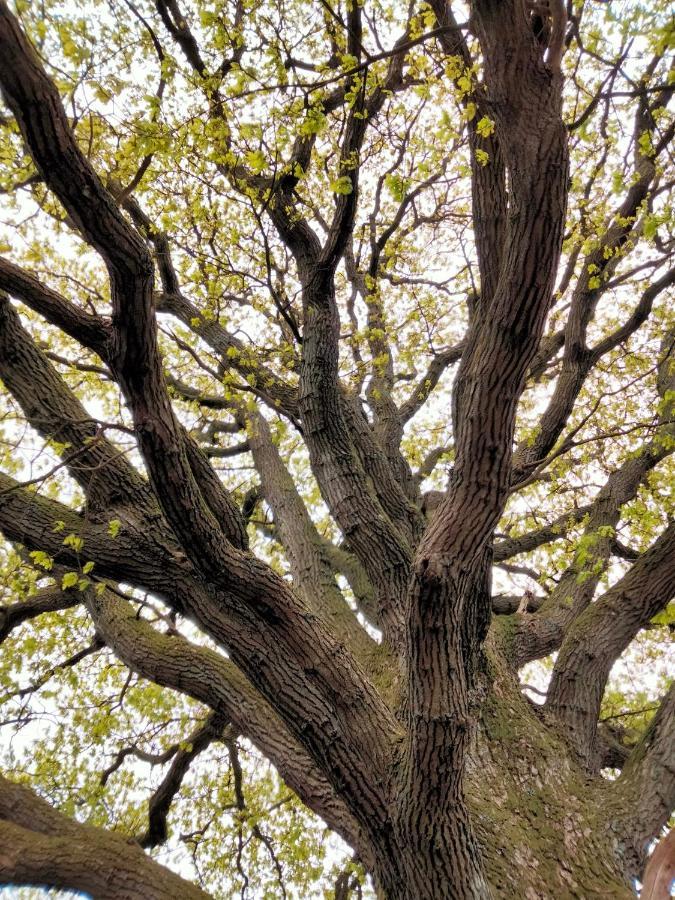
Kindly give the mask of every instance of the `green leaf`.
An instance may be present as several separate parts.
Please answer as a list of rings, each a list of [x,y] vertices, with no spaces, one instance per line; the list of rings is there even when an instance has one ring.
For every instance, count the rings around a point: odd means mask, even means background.
[[[53,559],[46,553],[42,551],[32,551],[28,554],[36,565],[48,571],[53,568]]]
[[[79,577],[77,572],[69,572],[64,574],[62,579],[61,586],[62,590],[66,590],[74,586],[78,583]]]
[[[495,129],[495,124],[489,117],[485,116],[476,123],[476,131],[481,137],[486,138],[493,134]]]
[[[353,184],[350,176],[345,175],[331,181],[330,184],[330,188],[334,193],[342,195],[348,195],[352,193],[353,189]]]
[[[245,155],[246,162],[248,166],[254,174],[259,174],[263,172],[267,165],[267,160],[264,154],[260,149],[255,151],[248,151]]]
[[[70,533],[63,539],[63,545],[71,548],[78,552],[83,548],[84,542],[82,538],[74,533]]]

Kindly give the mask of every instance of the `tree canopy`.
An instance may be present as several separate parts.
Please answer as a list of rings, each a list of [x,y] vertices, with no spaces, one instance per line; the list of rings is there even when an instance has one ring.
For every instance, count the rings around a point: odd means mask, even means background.
[[[674,26],[669,3],[631,0],[443,0],[406,4],[377,0],[89,0],[0,2],[0,534],[0,883],[72,889],[110,898],[242,897],[439,898],[632,896],[644,876],[648,897],[667,897],[668,838],[645,877],[648,847],[665,835],[675,807],[675,689],[672,684],[675,572],[675,404]]]

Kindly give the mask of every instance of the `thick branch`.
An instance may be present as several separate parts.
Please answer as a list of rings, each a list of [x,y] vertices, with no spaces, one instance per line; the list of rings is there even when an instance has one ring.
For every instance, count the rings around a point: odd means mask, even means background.
[[[509,221],[499,282],[488,314],[486,310],[471,325],[458,372],[453,403],[456,461],[449,495],[427,533],[420,556],[452,554],[471,562],[496,524],[506,499],[515,413],[525,374],[538,347],[551,297],[560,250],[566,205],[567,173],[567,142],[561,118],[561,80],[547,73],[527,30],[519,3],[504,3],[497,12],[489,3],[476,5],[477,24],[485,59],[485,79],[497,122],[497,132],[511,179]],[[530,146],[531,135],[537,134],[537,148]]]
[[[333,568],[323,553],[323,543],[290,474],[275,445],[267,421],[260,413],[248,413],[248,428],[249,442],[256,467],[260,475],[262,492],[272,511],[277,534],[286,552],[294,582],[309,606],[325,617],[337,635],[348,644],[357,657],[366,662],[377,646],[358,623],[337,585]]]
[[[621,579],[577,619],[567,633],[554,668],[546,704],[547,708],[567,727],[569,740],[590,768],[596,765],[596,735],[599,711],[607,680],[613,664],[637,634],[675,596],[675,523],[672,523]]]
[[[620,252],[636,228],[641,207],[647,197],[656,173],[656,160],[637,151],[634,177],[623,201],[612,217],[606,230],[592,251],[584,258],[581,272],[572,295],[570,309],[565,328],[563,364],[554,393],[540,420],[538,430],[533,441],[521,444],[514,455],[512,482],[515,487],[526,479],[534,466],[542,462],[554,446],[572,412],[577,397],[589,372],[600,357],[635,332],[647,317],[657,296],[672,283],[675,273],[670,271],[646,290],[634,312],[619,329],[592,349],[588,348],[586,339],[588,326],[592,319],[609,277],[619,264],[624,255]],[[640,133],[650,124],[644,122],[644,110],[639,108],[636,117],[634,140],[636,144]]]
[[[642,900],[666,900],[672,892],[672,886],[675,879],[675,829],[671,829],[668,833],[658,844],[648,861],[645,871],[641,896]]]
[[[655,716],[642,738],[629,757],[615,786],[623,808],[627,813],[625,820],[637,853],[642,855],[651,841],[658,835],[671,816],[675,807],[675,682],[663,698]]]
[[[108,265],[118,287],[140,278],[144,280],[151,278],[152,270],[150,259],[139,235],[129,228],[112,197],[103,188],[90,163],[78,149],[69,127],[57,89],[45,74],[37,55],[21,31],[19,24],[4,1],[0,5],[0,78],[3,96],[14,115],[44,181],[59,198],[70,216],[88,242],[96,248]],[[145,316],[151,312],[146,306]]]
[[[179,897],[189,900],[207,900],[208,894],[147,857],[133,840],[126,839],[121,835],[83,825],[59,813],[27,787],[13,783],[0,775],[0,882],[7,884],[46,885],[58,888],[79,890],[103,900],[174,900]]]
[[[35,618],[46,613],[60,611],[78,605],[82,600],[81,594],[76,591],[63,591],[57,588],[49,588],[40,590],[23,601],[0,607],[0,645],[8,636],[12,630],[27,620]]]
[[[211,617],[211,628],[232,631],[239,626],[231,621],[223,604],[213,606],[212,598],[191,572],[186,560],[168,545],[159,528],[150,529],[134,521],[132,510],[117,510],[125,519],[116,537],[111,539],[107,527],[86,521],[63,505],[31,492],[9,477],[0,473],[0,527],[8,538],[45,551],[68,568],[78,568],[80,561],[76,552],[62,543],[62,534],[54,532],[54,522],[64,521],[66,533],[74,533],[82,537],[87,558],[95,561],[94,573],[156,592],[180,612],[187,607],[202,610]],[[344,835],[344,812],[333,814],[339,802],[326,788],[320,768],[316,766],[314,776],[309,775],[313,763],[297,741],[231,663],[211,651],[199,652],[196,658],[185,650],[185,657],[176,653],[176,638],[162,636],[136,620],[133,611],[129,609],[126,614],[137,630],[122,631],[117,638],[106,630],[104,621],[98,615],[94,621],[106,641],[127,665],[157,683],[183,690],[206,704],[229,703],[223,709],[241,732],[247,735],[278,768],[282,775],[305,802]],[[217,691],[224,677],[218,673],[215,660],[229,668],[226,690]],[[255,660],[266,660],[266,654],[259,641],[251,651]],[[121,615],[126,606],[109,604],[100,610]],[[227,686],[233,679],[238,688],[232,695],[235,708],[227,701],[230,691]],[[249,646],[254,633],[242,639],[237,656]],[[354,827],[350,826],[348,841],[354,842]],[[281,742],[281,750],[274,750],[276,740]],[[143,626],[148,639],[143,641]]]
[[[200,487],[187,457],[184,438],[169,401],[157,346],[153,299],[153,264],[144,242],[123,218],[112,198],[78,148],[59,97],[4,2],[0,4],[0,76],[6,101],[16,116],[29,149],[46,180],[89,241],[102,254],[110,273],[113,314],[113,348],[108,361],[129,405],[150,479],[164,514],[190,561],[211,590],[211,602],[197,601],[189,611],[208,633],[226,646],[231,655],[335,781],[343,786],[364,826],[376,832],[385,817],[383,793],[372,787],[386,773],[391,744],[399,727],[345,648],[340,646],[291,591],[286,582],[258,559],[231,546]]]
[[[104,437],[99,426],[90,416],[22,325],[17,313],[7,299],[0,296],[0,376],[25,413],[27,421],[44,437],[65,446],[62,456],[72,475],[82,487],[91,504],[100,509],[111,507],[117,503],[133,501],[146,508],[151,501],[148,486],[137,470],[126,460],[125,454]]]
[[[62,454],[73,476],[82,486],[91,505],[101,510],[121,502],[132,501],[154,516],[158,514],[157,504],[151,499],[147,483],[126,460],[123,453],[102,437],[97,426],[22,326],[18,316],[7,302],[0,297],[0,372],[6,385],[21,405],[29,422],[45,437],[55,439],[62,445],[71,445]],[[238,509],[202,454],[184,430],[179,429],[184,442],[192,473],[206,497],[209,507],[232,543],[238,547],[247,547],[247,537]],[[77,315],[77,307],[60,297],[60,305],[51,311],[50,320],[66,331],[70,328],[72,315]],[[85,344],[90,336],[87,329],[74,328],[71,335]],[[98,345],[98,353],[109,363],[110,342],[106,341]],[[25,279],[31,279],[39,289],[43,287],[33,277],[24,272]]]
[[[560,251],[566,208],[568,159],[566,135],[561,116],[561,78],[547,70],[525,21],[522,2],[476,0],[471,7],[484,58],[485,85],[495,120],[497,137],[509,177],[509,215],[497,284],[489,305],[480,305],[471,323],[457,374],[453,404],[455,464],[449,487],[417,550],[406,625],[408,658],[407,713],[409,733],[405,749],[400,822],[405,841],[423,854],[425,842],[433,841],[438,854],[439,834],[453,852],[444,856],[449,884],[467,883],[461,897],[486,896],[479,855],[464,802],[462,777],[474,714],[472,706],[482,644],[490,619],[491,536],[507,499],[516,411],[525,376],[540,341],[551,298]],[[453,869],[459,856],[464,863],[461,875]]]
[[[278,770],[281,776],[306,804],[356,848],[359,844],[359,829],[343,803],[334,792],[323,775],[272,709],[254,690],[238,670],[228,659],[208,648],[195,645],[180,635],[162,634],[137,616],[132,606],[109,589],[101,597],[92,591],[87,593],[87,605],[97,630],[117,657],[134,672],[155,683],[184,693],[208,706],[216,713],[232,723],[238,732],[250,739]]]
[[[323,551],[334,571],[346,578],[352,591],[359,610],[372,625],[377,625],[378,617],[377,602],[373,587],[364,568],[356,557],[344,546],[336,546],[332,541],[322,538],[323,544]]]
[[[111,334],[109,323],[102,319],[84,312],[53,289],[45,285],[31,273],[0,257],[0,288],[23,302],[48,321],[84,345],[90,347],[101,354]]]
[[[472,199],[472,218],[481,279],[479,304],[485,308],[489,307],[497,288],[507,230],[507,201],[505,161],[498,134],[480,136],[477,123],[486,116],[490,118],[489,105],[482,86],[463,100],[465,106],[470,102],[475,104],[476,110],[469,120],[468,125],[471,155]],[[464,69],[463,75],[472,69],[473,63],[465,37],[458,27],[449,0],[432,0],[431,4],[439,26],[452,26],[439,35],[440,44],[447,56],[460,56]],[[487,163],[481,163],[476,152],[487,153]]]

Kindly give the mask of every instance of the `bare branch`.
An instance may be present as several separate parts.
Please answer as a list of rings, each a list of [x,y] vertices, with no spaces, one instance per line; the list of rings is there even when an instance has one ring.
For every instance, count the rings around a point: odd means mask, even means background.
[[[519,554],[529,552],[543,545],[560,539],[565,536],[566,532],[585,517],[592,510],[592,505],[588,504],[573,509],[560,515],[548,525],[536,530],[515,538],[507,537],[496,542],[493,549],[495,562],[507,560]]]
[[[109,323],[102,318],[84,312],[57,292],[40,282],[36,276],[5,259],[0,257],[0,288],[24,303],[46,319],[80,342],[98,352],[102,351],[110,337],[111,332]]]
[[[205,722],[196,729],[186,740],[187,747],[179,747],[173,758],[169,770],[149,801],[149,819],[147,831],[139,840],[140,847],[151,848],[166,841],[168,834],[167,818],[172,802],[180,790],[183,781],[193,761],[215,741],[222,739],[224,728],[228,722],[216,713],[211,713]]]

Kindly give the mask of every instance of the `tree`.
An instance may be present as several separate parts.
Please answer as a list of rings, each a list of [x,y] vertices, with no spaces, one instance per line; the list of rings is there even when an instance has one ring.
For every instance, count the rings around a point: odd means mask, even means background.
[[[629,897],[675,806],[675,692],[662,678],[675,582],[672,476],[675,328],[667,307],[674,274],[671,30],[666,3],[498,0],[410,5],[365,3],[132,0],[91,3],[0,4],[4,226],[10,241],[0,261],[0,361],[4,420],[0,507],[5,585],[0,617],[4,730],[17,733],[3,759],[14,771],[0,780],[1,880],[79,889],[100,897],[182,897],[322,890],[336,852],[322,848],[317,815],[355,854],[334,883],[336,897],[362,891],[359,865],[386,898]],[[535,704],[520,679],[525,666],[545,695]],[[302,875],[292,854],[313,861]]]

